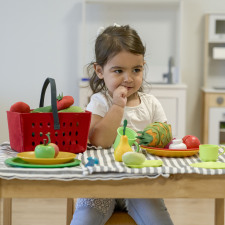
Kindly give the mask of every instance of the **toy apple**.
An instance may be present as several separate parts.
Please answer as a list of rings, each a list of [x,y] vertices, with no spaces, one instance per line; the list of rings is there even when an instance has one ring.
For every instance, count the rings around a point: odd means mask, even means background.
[[[49,143],[49,145],[54,147],[55,153],[54,158],[56,158],[58,156],[59,152],[59,147],[54,143]]]
[[[200,142],[198,138],[192,135],[187,135],[182,138],[183,142],[187,147],[187,149],[195,148],[199,148]]]
[[[57,145],[53,143],[49,143],[51,142],[50,135],[50,133],[47,133],[46,135],[48,138],[48,144],[46,139],[42,140],[44,141],[44,144],[38,145],[35,147],[35,157],[38,158],[54,158],[58,155],[59,151],[59,149]]]
[[[35,157],[38,158],[54,158],[55,155],[55,151],[54,147],[48,144],[46,139],[42,140],[44,141],[44,144],[37,145],[35,148]]]

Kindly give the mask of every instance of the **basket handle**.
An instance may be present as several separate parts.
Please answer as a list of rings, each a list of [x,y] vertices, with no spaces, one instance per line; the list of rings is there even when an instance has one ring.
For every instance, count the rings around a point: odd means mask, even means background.
[[[60,127],[58,115],[57,105],[56,94],[56,87],[55,80],[52,78],[46,78],[45,82],[44,83],[42,88],[40,102],[39,107],[43,107],[44,105],[44,99],[46,90],[49,83],[50,83],[51,91],[51,103],[53,115],[54,123],[54,129],[59,131]]]

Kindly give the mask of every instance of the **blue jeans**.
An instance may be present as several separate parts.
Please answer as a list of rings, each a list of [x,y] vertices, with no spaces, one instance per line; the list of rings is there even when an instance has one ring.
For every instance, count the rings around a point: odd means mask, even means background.
[[[168,212],[164,203],[163,199],[126,199],[124,202],[124,207],[120,200],[119,202],[115,199],[77,199],[76,209],[73,218],[70,225],[103,225],[106,223],[113,213],[115,208],[120,202],[120,208],[125,208],[130,216],[133,218],[138,225],[173,225],[173,223]]]

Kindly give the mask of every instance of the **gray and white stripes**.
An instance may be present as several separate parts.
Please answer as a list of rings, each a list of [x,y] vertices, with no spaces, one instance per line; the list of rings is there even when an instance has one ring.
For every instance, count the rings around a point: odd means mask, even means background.
[[[148,160],[155,159],[160,159],[164,162],[162,167],[150,167],[138,169],[139,168],[128,168],[121,163],[114,160],[113,152],[113,148],[109,149],[104,149],[98,148],[88,145],[88,149],[83,153],[78,154],[77,158],[81,160],[82,164],[76,167],[54,168],[49,169],[43,168],[28,168],[10,167],[4,163],[5,159],[12,157],[16,157],[17,153],[11,149],[9,143],[6,142],[0,145],[0,178],[7,179],[12,179],[17,178],[17,179],[40,180],[62,180],[66,181],[73,180],[118,180],[128,178],[143,178],[141,177],[155,178],[159,176],[169,177],[170,174],[174,174],[195,173],[207,175],[225,174],[225,169],[210,169],[196,168],[189,166],[190,164],[200,162],[198,155],[181,158],[170,158],[154,156],[144,152]],[[91,156],[98,158],[100,164],[93,167],[85,167],[84,165],[88,162],[87,158]],[[225,163],[225,158],[222,154],[218,160]]]

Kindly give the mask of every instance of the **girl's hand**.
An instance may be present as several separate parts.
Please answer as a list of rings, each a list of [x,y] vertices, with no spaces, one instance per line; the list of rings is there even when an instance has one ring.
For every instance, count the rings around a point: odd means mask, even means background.
[[[126,106],[127,100],[127,88],[126,88],[123,86],[119,86],[113,93],[113,104],[115,104],[124,108]]]

